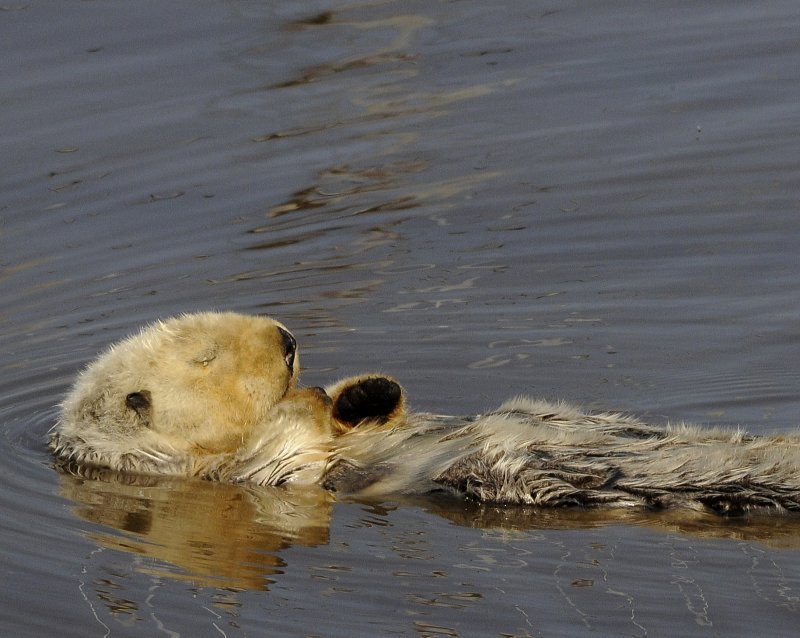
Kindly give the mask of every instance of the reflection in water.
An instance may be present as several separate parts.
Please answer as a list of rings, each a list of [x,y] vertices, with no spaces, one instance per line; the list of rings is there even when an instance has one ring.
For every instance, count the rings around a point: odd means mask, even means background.
[[[272,88],[284,88],[311,83],[316,81],[322,77],[350,70],[368,67],[393,62],[404,62],[414,59],[407,54],[387,53],[379,53],[371,56],[342,60],[332,64],[320,65],[307,70],[299,77],[282,83],[277,84]]]
[[[241,589],[263,589],[269,585],[269,576],[279,573],[283,563],[277,552],[294,544],[309,546],[327,543],[332,499],[325,490],[306,487],[301,490],[269,489],[196,481],[142,477],[105,476],[100,480],[61,474],[61,489],[64,496],[77,503],[76,513],[84,519],[104,526],[111,530],[87,532],[87,536],[100,546],[135,554],[157,560],[139,563],[139,571],[175,579],[188,579],[200,585]]]
[[[315,66],[305,70],[296,78],[278,84],[273,88],[284,88],[312,83],[321,78],[349,70],[374,66],[389,63],[411,61],[416,57],[403,51],[410,45],[413,35],[419,30],[433,23],[429,18],[417,15],[401,15],[377,20],[342,22],[334,22],[332,13],[326,12],[307,20],[292,23],[289,28],[310,28],[333,25],[348,26],[359,29],[381,30],[385,29],[396,30],[396,35],[389,43],[369,53],[352,56],[330,63]]]
[[[516,83],[512,80],[499,83],[483,83],[460,89],[449,91],[420,92],[408,91],[401,91],[396,87],[392,90],[388,90],[384,87],[380,87],[373,92],[369,92],[365,98],[354,101],[364,108],[369,115],[374,117],[380,115],[385,117],[418,113],[425,113],[429,115],[441,115],[446,112],[436,110],[470,99],[474,99],[490,95],[499,89],[510,87]]]
[[[305,28],[327,24],[333,19],[334,13],[331,11],[323,11],[316,15],[304,19],[296,20],[287,24],[284,29],[288,31],[296,30],[300,30]]]
[[[346,165],[338,165],[320,172],[315,185],[296,191],[288,201],[271,207],[268,212],[268,217],[273,218],[298,211],[306,211],[327,206],[327,213],[348,211],[351,215],[392,210],[402,210],[419,205],[411,195],[398,196],[371,205],[365,209],[351,211],[347,204],[348,198],[372,192],[386,192],[399,186],[398,179],[402,174],[419,173],[428,166],[424,161],[397,161],[378,166],[371,166],[359,169]],[[275,229],[271,226],[252,228],[251,233],[262,233]]]
[[[189,580],[201,586],[232,589],[265,589],[286,565],[280,554],[293,545],[314,546],[328,543],[333,496],[323,490],[309,486],[294,489],[266,488],[164,478],[105,476],[100,480],[61,474],[62,494],[77,504],[75,512],[85,520],[105,526],[105,530],[87,532],[86,536],[100,547],[131,553],[152,560],[137,562],[137,570],[159,578]],[[533,531],[590,529],[612,525],[640,525],[663,532],[694,537],[753,541],[773,547],[800,548],[800,520],[794,517],[725,518],[712,514],[675,510],[652,512],[637,509],[623,510],[540,509],[527,507],[504,507],[452,499],[442,496],[401,500],[404,505],[419,507],[460,526],[525,535]],[[387,516],[398,504],[365,503],[365,519],[373,520],[375,511]]]
[[[264,219],[249,227],[243,259],[258,264],[213,280],[213,284],[267,279],[274,296],[287,289],[294,296],[356,303],[378,297],[387,280],[373,275],[407,262],[414,238],[404,233],[404,225],[423,214],[428,218],[454,208],[477,188],[497,180],[502,172],[470,166],[455,175],[418,150],[420,123],[458,110],[459,105],[498,93],[514,84],[514,80],[478,77],[466,84],[430,87],[415,84],[419,69],[407,62],[415,58],[420,32],[435,23],[428,16],[404,15],[350,21],[339,12],[325,11],[285,26],[302,42],[323,30],[336,42],[344,38],[354,54],[342,56],[338,49],[327,62],[303,69],[297,76],[266,88],[270,100],[312,102],[326,80],[335,81],[346,96],[347,108],[316,111],[288,127],[249,138],[261,149],[250,161],[267,160],[294,147],[310,145],[312,177],[288,195],[264,205]],[[423,294],[435,308],[465,301],[449,297],[456,291],[431,290]],[[320,280],[329,288],[332,273],[341,270],[334,292],[318,289]],[[361,75],[351,84],[356,68],[381,66],[381,70]],[[419,307],[420,301],[402,302],[390,312]],[[246,55],[253,64],[264,53],[251,50]],[[327,316],[330,310],[319,307],[304,311]],[[337,148],[336,153],[319,153],[320,148]],[[349,159],[342,162],[342,153],[348,149]],[[263,93],[263,85],[250,91]]]
[[[341,128],[347,139],[320,139],[318,144],[346,146],[369,144],[368,152],[358,151],[358,158],[366,155],[374,159],[366,166],[336,163],[318,170],[313,183],[295,191],[287,200],[269,206],[267,212],[269,223],[250,229],[251,234],[269,233],[269,237],[250,247],[258,250],[273,249],[302,243],[307,247],[331,234],[338,236],[353,231],[352,224],[342,222],[359,216],[381,213],[381,224],[377,233],[386,233],[388,224],[402,223],[403,219],[390,213],[425,207],[429,213],[437,208],[454,206],[453,200],[464,195],[481,183],[496,179],[500,172],[470,170],[468,174],[424,179],[418,175],[436,168],[416,154],[412,159],[401,155],[420,140],[414,126],[420,118],[428,119],[447,113],[448,108],[463,102],[483,97],[514,84],[513,80],[481,82],[436,90],[420,90],[409,82],[417,74],[413,68],[400,72],[371,75],[348,90],[348,99],[356,112],[345,117],[323,122],[310,122],[252,138],[254,142],[279,143],[283,139],[312,134],[319,135]],[[346,29],[368,32],[369,38],[364,38],[368,53],[358,46],[358,53],[304,70],[299,76],[270,88],[300,87],[329,76],[357,68],[413,59],[417,55],[408,53],[420,31],[436,23],[430,18],[416,14],[393,16],[370,20],[346,20],[328,10],[309,18],[293,22],[286,29],[293,31],[335,29],[346,35]],[[381,131],[369,126],[353,139],[352,132],[356,124],[385,121],[388,127]],[[365,245],[357,243],[351,249],[360,254]],[[384,32],[391,34],[387,43]],[[365,231],[374,234],[374,227]]]
[[[475,528],[523,532],[537,530],[571,530],[586,529],[616,525],[635,525],[666,533],[674,533],[700,538],[726,539],[761,543],[772,548],[800,548],[800,517],[791,516],[781,517],[766,516],[726,517],[714,513],[690,510],[668,509],[661,511],[652,511],[640,508],[586,509],[546,509],[516,506],[512,507],[482,503],[430,498],[416,501],[426,510],[459,525]]]
[[[310,211],[323,208],[327,219],[391,211],[400,211],[443,202],[470,191],[483,182],[496,178],[499,172],[486,172],[414,186],[413,191],[393,179],[404,173],[419,172],[425,167],[422,163],[399,162],[357,170],[346,167],[335,167],[322,173],[318,178],[319,183],[296,192],[288,201],[270,208],[268,216],[272,218],[300,211]],[[274,224],[254,228],[249,231],[254,234],[279,231],[282,227]],[[383,194],[371,198],[368,203],[361,203],[364,199],[352,201],[356,196],[377,192]],[[304,225],[314,220],[307,216],[303,219]],[[253,248],[262,248],[261,244]]]

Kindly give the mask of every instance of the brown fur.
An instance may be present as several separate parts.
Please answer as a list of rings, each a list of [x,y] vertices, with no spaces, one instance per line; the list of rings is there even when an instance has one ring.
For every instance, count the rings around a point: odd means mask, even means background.
[[[319,484],[334,492],[373,496],[443,491],[488,502],[542,506],[685,506],[728,514],[755,511],[800,512],[800,437],[764,438],[687,426],[659,428],[616,413],[587,413],[565,404],[519,398],[488,414],[460,418],[407,412],[404,392],[396,381],[379,373],[344,379],[326,389],[297,387],[298,360],[293,337],[275,320],[229,313],[198,313],[154,324],[106,351],[83,372],[65,401],[51,438],[51,449],[62,462],[76,468],[100,468],[143,474],[179,475],[264,485]]]

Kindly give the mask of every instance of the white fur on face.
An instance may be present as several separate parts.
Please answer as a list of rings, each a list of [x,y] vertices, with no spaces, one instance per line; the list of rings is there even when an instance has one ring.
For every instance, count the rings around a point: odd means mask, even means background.
[[[296,384],[299,360],[295,355],[291,369],[287,364],[283,326],[272,319],[228,313],[197,313],[156,323],[108,349],[82,373],[64,403],[51,445],[56,452],[74,459],[117,469],[139,469],[149,471],[166,463],[173,465],[176,473],[187,472],[199,454],[218,454],[234,451],[265,416]]]

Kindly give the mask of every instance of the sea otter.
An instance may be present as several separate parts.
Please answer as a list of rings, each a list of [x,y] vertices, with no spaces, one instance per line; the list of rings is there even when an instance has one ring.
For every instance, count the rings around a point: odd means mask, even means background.
[[[379,373],[347,378],[325,389],[298,387],[299,361],[296,339],[284,325],[270,318],[226,312],[202,312],[156,322],[106,350],[82,372],[63,403],[50,437],[50,448],[61,464],[75,471],[102,469],[138,474],[179,475],[221,481],[273,485],[317,483],[336,493],[364,496],[440,492],[496,503],[544,506],[624,506],[704,508],[727,514],[800,511],[800,436],[756,437],[743,432],[678,425],[657,427],[618,413],[590,413],[566,404],[518,397],[487,413],[461,418],[408,411],[403,387],[393,378]]]

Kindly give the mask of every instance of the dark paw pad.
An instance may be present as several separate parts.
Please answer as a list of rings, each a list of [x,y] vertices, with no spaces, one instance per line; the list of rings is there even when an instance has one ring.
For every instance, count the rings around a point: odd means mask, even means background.
[[[337,398],[334,408],[334,416],[341,421],[352,424],[356,424],[366,419],[385,421],[397,407],[401,399],[402,389],[395,381],[382,377],[370,377],[345,389]]]

